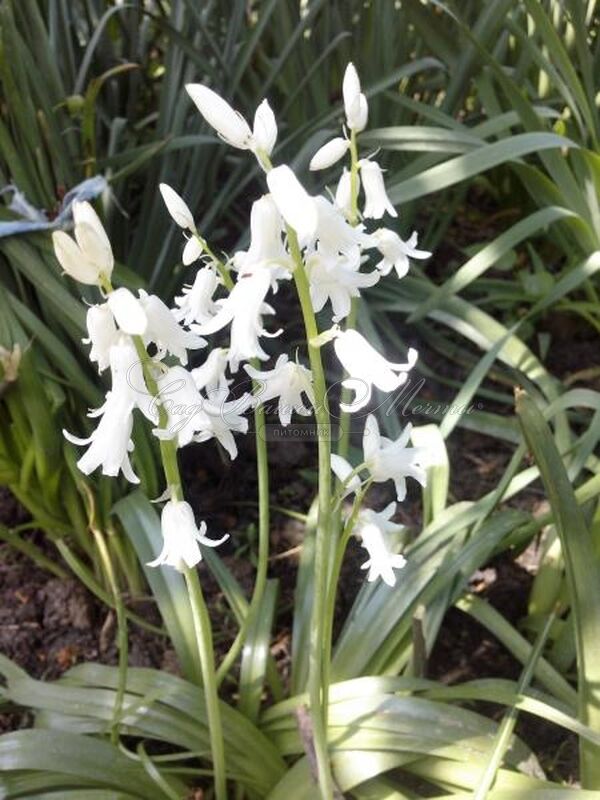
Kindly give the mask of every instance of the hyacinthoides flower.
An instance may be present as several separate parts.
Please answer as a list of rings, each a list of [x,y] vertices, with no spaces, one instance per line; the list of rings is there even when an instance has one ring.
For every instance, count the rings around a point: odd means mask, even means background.
[[[215,317],[193,328],[203,337],[231,323],[231,370],[243,359],[266,359],[258,339],[265,334],[263,315],[273,312],[267,301],[269,290],[276,291],[278,281],[293,277],[303,316],[310,370],[281,355],[273,370],[260,370],[254,365],[244,367],[250,376],[262,383],[262,401],[279,397],[281,424],[288,424],[292,409],[305,414],[303,395],[312,403],[317,424],[319,461],[318,516],[314,565],[314,597],[310,632],[309,690],[320,793],[323,798],[334,797],[335,787],[328,758],[326,735],[329,649],[335,587],[346,542],[353,530],[368,552],[368,580],[380,577],[389,585],[395,584],[395,572],[405,561],[388,544],[395,504],[380,512],[359,509],[367,487],[372,481],[394,479],[400,499],[407,475],[424,482],[424,453],[407,447],[410,427],[393,443],[380,436],[373,416],[368,417],[365,431],[365,463],[354,470],[345,459],[348,432],[337,455],[330,454],[330,414],[320,347],[331,341],[341,366],[347,371],[341,408],[345,414],[355,413],[369,402],[372,385],[388,393],[402,384],[417,358],[416,350],[409,351],[407,364],[388,363],[354,328],[355,304],[361,289],[373,285],[393,268],[401,278],[408,268],[408,258],[427,258],[430,254],[417,249],[415,235],[406,243],[393,231],[383,228],[369,235],[362,220],[398,216],[386,193],[382,168],[370,157],[359,159],[357,138],[368,122],[368,104],[354,66],[349,64],[344,75],[343,92],[346,127],[344,134],[327,142],[311,159],[310,170],[328,169],[350,153],[350,169],[343,169],[333,200],[310,195],[287,164],[273,166],[271,157],[277,134],[276,122],[265,100],[258,109],[252,130],[246,120],[225,101],[205,86],[194,84],[185,87],[199,111],[222,139],[236,148],[252,152],[265,172],[269,193],[253,203],[250,249],[230,259],[239,276],[228,299],[222,301]],[[354,508],[344,526],[332,571],[328,562],[331,537],[337,538],[340,519],[335,510],[348,493],[355,493]],[[315,313],[330,306],[333,328],[319,333]],[[368,250],[379,251],[381,258],[372,272],[360,271]],[[339,491],[332,493],[331,469],[341,478]],[[364,485],[357,475],[362,468],[370,475]],[[244,351],[238,341],[238,330],[244,330]],[[358,209],[361,186],[364,194],[363,208]],[[344,331],[338,324],[346,319]]]
[[[347,461],[344,441],[336,454],[331,454],[329,397],[320,350],[329,343],[345,374],[341,407],[343,415],[355,414],[369,403],[373,386],[386,393],[402,385],[418,356],[411,348],[406,363],[391,363],[354,329],[354,308],[362,290],[394,270],[400,279],[407,272],[410,258],[426,258],[430,254],[418,249],[415,234],[405,243],[395,232],[382,227],[368,233],[365,220],[397,215],[386,194],[382,170],[371,157],[359,158],[357,136],[367,125],[368,105],[354,66],[349,64],[342,82],[346,129],[314,154],[310,169],[327,169],[349,154],[350,166],[343,169],[333,198],[310,196],[288,164],[272,165],[271,158],[277,136],[277,122],[266,99],[257,108],[252,126],[213,90],[196,83],[185,88],[200,112],[227,144],[254,154],[265,173],[268,192],[254,202],[250,215],[250,245],[228,257],[218,258],[196,225],[191,209],[170,185],[159,185],[167,210],[184,236],[183,264],[201,264],[170,310],[159,298],[141,290],[136,294],[111,285],[113,258],[108,239],[91,205],[79,204],[74,207],[75,239],[62,232],[55,234],[55,251],[64,270],[79,282],[98,285],[103,299],[87,311],[89,354],[101,373],[109,369],[113,380],[104,405],[89,415],[101,420],[87,441],[64,434],[77,445],[88,446],[77,463],[85,475],[96,469],[137,482],[132,431],[134,413],[145,415],[159,441],[166,482],[162,515],[163,547],[150,566],[183,571],[188,587],[202,665],[210,733],[217,800],[227,797],[223,743],[217,697],[218,685],[239,654],[251,622],[260,611],[267,571],[269,520],[268,464],[264,428],[264,403],[277,399],[281,425],[289,425],[292,413],[314,414],[317,422],[319,481],[308,684],[320,795],[328,799],[335,795],[326,738],[330,647],[336,588],[347,541],[353,534],[367,551],[367,581],[380,580],[393,587],[404,561],[393,545],[395,503],[380,512],[361,507],[371,482],[394,480],[399,502],[404,498],[407,476],[424,483],[426,453],[408,446],[410,426],[395,443],[380,436],[375,418],[369,414],[363,435],[364,461],[355,468]],[[233,460],[237,454],[236,436],[248,431],[247,411],[255,414],[259,502],[259,551],[257,575],[249,610],[226,657],[215,674],[210,625],[196,568],[205,547],[218,547],[228,536],[212,538],[185,499],[177,462],[177,448],[216,438]],[[281,281],[294,280],[304,322],[309,368],[284,353],[270,369],[263,338],[281,335],[270,300]],[[253,380],[253,393],[234,398],[229,389],[240,368]],[[188,368],[188,350],[207,350],[201,366]],[[315,314],[328,309],[333,327],[319,332]],[[228,347],[210,347],[210,336],[228,330]],[[370,272],[362,269],[370,254],[379,259]],[[343,518],[343,501],[354,496],[351,512]],[[333,490],[332,471],[339,481]],[[365,201],[358,207],[361,187]]]

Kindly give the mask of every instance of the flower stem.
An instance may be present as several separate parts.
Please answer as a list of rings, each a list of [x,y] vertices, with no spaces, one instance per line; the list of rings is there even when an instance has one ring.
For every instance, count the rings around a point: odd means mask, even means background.
[[[203,685],[208,721],[214,775],[215,793],[216,800],[227,800],[225,754],[215,671],[214,654],[210,620],[202,592],[197,570],[186,567],[184,574],[188,590],[201,666]],[[177,449],[174,440],[160,440],[160,452],[166,481],[174,500],[183,500],[183,492],[177,457]],[[160,396],[157,383],[152,371],[153,363],[140,336],[134,336],[134,342],[142,367],[144,378],[149,391],[159,402]],[[168,415],[161,403],[157,402],[159,421],[159,427],[165,428],[168,423]]]
[[[186,568],[184,574],[189,594],[195,631],[200,658],[204,692],[210,737],[214,775],[215,793],[216,800],[227,800],[227,795],[224,745],[215,670],[214,653],[210,620],[197,571],[191,568]]]
[[[314,384],[315,404],[315,416],[317,424],[318,456],[318,514],[314,563],[313,603],[311,618],[308,688],[311,708],[315,753],[317,762],[319,786],[323,800],[330,800],[334,795],[334,785],[327,745],[327,713],[328,685],[323,679],[323,654],[327,647],[324,640],[324,614],[327,600],[329,543],[331,524],[330,414],[328,406],[326,381],[319,347],[312,344],[319,333],[310,297],[309,286],[296,233],[288,225],[287,232],[289,247],[295,266],[293,274],[302,311]]]

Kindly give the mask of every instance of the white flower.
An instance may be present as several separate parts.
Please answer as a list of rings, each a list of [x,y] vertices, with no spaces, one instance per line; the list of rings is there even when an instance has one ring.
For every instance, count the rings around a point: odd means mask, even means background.
[[[209,395],[217,390],[228,387],[233,381],[226,378],[225,373],[228,362],[228,350],[225,348],[213,348],[206,360],[201,366],[191,370],[191,374],[197,389],[202,391],[204,388]]]
[[[140,290],[140,301],[148,320],[148,326],[144,336],[144,344],[155,343],[157,350],[157,354],[160,359],[168,352],[180,360],[183,365],[187,364],[187,349],[197,349],[206,346],[207,342],[195,333],[188,332],[181,328],[172,312],[157,296],[148,294],[144,290]]]
[[[212,299],[219,282],[216,271],[209,266],[199,269],[192,285],[184,285],[181,296],[175,297],[175,303],[177,307],[172,310],[175,319],[186,326],[190,326],[193,331],[193,323],[202,324],[212,318],[217,313],[217,305]]]
[[[316,235],[321,249],[329,254],[342,253],[348,255],[355,255],[359,248],[364,248],[371,245],[369,237],[365,236],[363,225],[352,226],[348,223],[342,212],[324,197],[318,195],[314,200],[318,214],[318,221]]]
[[[365,195],[365,204],[363,212],[363,216],[367,218],[380,219],[386,211],[393,217],[397,217],[397,212],[388,197],[386,192],[381,169],[377,163],[371,160],[365,159],[361,159],[359,163],[362,179],[362,183]]]
[[[88,333],[88,338],[82,340],[84,344],[92,344],[89,355],[90,361],[98,362],[98,373],[103,371],[110,365],[110,347],[116,343],[119,334],[115,323],[114,317],[107,303],[103,304],[92,306],[88,309],[86,317],[86,325]]]
[[[221,138],[234,147],[241,149],[251,149],[253,142],[253,136],[247,122],[241,114],[233,109],[221,96],[202,84],[187,84],[185,88],[194,103],[207,122],[214,128]]]
[[[227,540],[228,534],[217,540],[206,537],[206,524],[203,520],[197,528],[193,511],[190,505],[184,501],[171,500],[164,506],[161,517],[161,527],[163,538],[163,549],[156,559],[148,563],[148,566],[157,567],[165,564],[183,572],[186,566],[190,569],[202,560],[200,545],[208,547],[215,547]]]
[[[368,105],[365,95],[361,93],[360,79],[354,66],[351,62],[347,65],[344,76],[342,87],[346,120],[349,128],[358,132],[362,131],[366,127],[368,116]]]
[[[255,113],[253,129],[253,149],[270,156],[274,147],[277,137],[277,126],[274,114],[267,100],[265,98],[258,107]]]
[[[111,276],[114,264],[114,260],[110,243],[100,220],[91,205],[87,202],[73,202],[73,212],[75,241],[63,231],[55,231],[52,236],[55,254],[63,270],[73,278],[81,283],[93,285],[100,285]]]
[[[361,538],[362,546],[367,550],[369,558],[365,563],[361,565],[361,569],[368,569],[367,581],[371,582],[381,577],[387,585],[392,586],[396,585],[396,576],[393,570],[403,568],[407,561],[401,554],[397,554],[390,550],[386,540],[388,535],[398,530],[399,526],[389,521],[395,512],[395,505],[394,501],[379,513],[371,509],[362,509],[359,513],[354,533]]]
[[[308,194],[288,165],[282,165],[268,171],[266,178],[268,186],[276,206],[287,224],[296,231],[301,244],[306,244],[315,236],[318,220],[317,208],[313,197]]]
[[[409,258],[426,259],[433,255],[429,252],[417,249],[418,239],[417,232],[413,233],[405,243],[394,231],[382,228],[375,231],[372,235],[372,241],[380,252],[383,258],[376,266],[382,275],[387,275],[394,267],[399,278],[405,277],[409,269]]]
[[[347,168],[344,168],[343,172],[340,178],[336,189],[335,198],[335,206],[343,213],[346,218],[350,217],[352,211],[351,174]],[[360,172],[357,176],[358,188],[360,185]]]
[[[415,365],[418,356],[417,351],[412,348],[408,349],[408,363],[393,363],[388,361],[374,349],[362,335],[353,329],[334,331],[334,347],[337,357],[349,376],[341,384],[355,392],[354,402],[349,405],[340,403],[342,411],[353,412],[360,410],[370,401],[373,385],[385,392],[393,391],[405,383],[408,371]]]
[[[211,424],[204,408],[205,400],[200,394],[190,373],[183,366],[175,366],[166,370],[157,380],[159,395],[157,401],[166,411],[168,420],[165,427],[155,428],[153,432],[157,438],[167,440],[175,440],[179,448],[188,444],[193,440],[195,435],[210,428]]]
[[[272,289],[276,292],[278,280],[290,278],[293,265],[292,261],[285,248],[282,237],[283,229],[283,220],[271,196],[266,194],[252,204],[250,225],[251,235],[250,245],[247,251],[237,251],[233,257],[233,266],[244,275],[248,275],[258,270],[268,269],[271,274]]]
[[[259,382],[260,387],[255,396],[263,406],[269,400],[279,397],[278,411],[281,424],[286,427],[290,422],[293,409],[301,415],[311,415],[311,409],[305,407],[302,397],[304,393],[314,407],[315,401],[312,383],[312,375],[310,371],[301,365],[289,360],[287,355],[281,354],[277,360],[274,369],[266,371],[259,371],[249,365],[245,365],[244,369],[252,379]]]
[[[241,416],[253,402],[252,394],[246,393],[238,399],[227,401],[228,391],[226,385],[210,392],[210,398],[204,402],[204,409],[209,419],[209,423],[206,428],[194,437],[194,441],[203,442],[215,437],[228,453],[232,460],[236,458],[238,451],[233,432],[246,433],[248,429],[248,420]]]
[[[256,272],[250,275],[240,277],[227,298],[217,301],[220,307],[218,313],[206,323],[195,327],[196,331],[204,335],[214,333],[231,323],[229,361],[232,372],[237,371],[240,362],[256,358],[266,360],[268,356],[261,347],[259,337],[264,335],[277,336],[280,331],[274,334],[267,334],[262,325],[262,315],[275,313],[264,301],[270,285],[271,276],[267,270]]]
[[[341,137],[336,137],[325,144],[315,153],[310,162],[309,166],[309,170],[314,171],[326,169],[339,161],[346,153],[350,146],[350,141]]]
[[[329,299],[333,310],[333,321],[338,322],[349,314],[351,309],[351,298],[360,296],[359,289],[375,285],[378,281],[380,276],[377,270],[367,274],[359,272],[360,262],[360,251],[356,248],[354,254],[349,257],[341,255],[329,255],[318,251],[307,257],[306,262],[306,268],[310,286],[311,301],[315,312],[320,312]]]
[[[103,475],[116,476],[120,470],[131,483],[140,483],[130,464],[129,454],[133,449],[131,438],[133,419],[132,412],[135,406],[143,402],[145,386],[140,374],[139,360],[134,345],[128,336],[120,335],[116,343],[111,346],[109,355],[112,379],[112,389],[107,393],[105,402],[99,409],[89,412],[90,417],[100,417],[99,425],[88,439],[79,439],[63,429],[63,434],[71,443],[90,446],[76,464],[81,472],[88,475],[101,465]],[[142,393],[138,396],[138,390],[142,388]]]
[[[170,215],[178,226],[191,232],[195,232],[196,228],[193,216],[188,206],[178,193],[165,183],[160,183],[159,188],[164,202]]]
[[[146,331],[148,322],[145,310],[139,300],[135,297],[131,291],[123,287],[122,287],[110,292],[107,298],[107,304],[114,317],[117,324],[122,331],[131,335],[143,335]]]
[[[363,463],[374,482],[384,482],[390,479],[394,481],[398,501],[404,501],[406,494],[406,477],[414,477],[422,486],[426,485],[427,476],[425,466],[430,459],[426,448],[419,447],[411,448],[406,446],[410,437],[412,426],[408,424],[397,440],[393,441],[380,435],[377,420],[371,413],[367,418],[363,435]],[[348,477],[353,471],[352,466],[344,459],[336,455],[331,455],[331,469],[341,481],[346,481],[346,494],[357,491],[361,483],[356,475],[348,482]]]

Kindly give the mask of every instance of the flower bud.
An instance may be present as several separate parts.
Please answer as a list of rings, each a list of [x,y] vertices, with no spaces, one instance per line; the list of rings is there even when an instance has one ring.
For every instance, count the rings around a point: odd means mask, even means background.
[[[267,175],[267,181],[270,192],[277,207],[285,222],[295,230],[302,243],[313,238],[316,232],[318,221],[318,212],[314,200],[303,187],[289,166],[282,165],[269,171]]]
[[[349,141],[341,137],[336,137],[325,144],[316,152],[310,162],[309,167],[311,171],[323,170],[331,166],[341,159],[348,150],[350,145]]]
[[[168,212],[177,225],[184,229],[195,232],[195,224],[193,216],[189,208],[183,199],[167,183],[160,183],[159,188]]]
[[[250,149],[252,145],[252,133],[244,117],[236,111],[219,95],[207,87],[201,84],[187,84],[186,89],[189,95],[204,118],[228,144],[241,149]]]
[[[255,113],[253,129],[254,149],[259,150],[270,156],[274,147],[277,137],[277,123],[273,112],[267,100],[265,98],[258,107]]]

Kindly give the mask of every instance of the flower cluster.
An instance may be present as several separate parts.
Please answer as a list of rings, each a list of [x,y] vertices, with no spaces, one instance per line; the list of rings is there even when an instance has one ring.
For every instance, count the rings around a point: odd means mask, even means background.
[[[168,212],[184,234],[183,265],[200,264],[195,274],[169,309],[157,296],[110,286],[113,258],[110,244],[96,214],[88,203],[74,204],[74,240],[64,232],[54,233],[55,252],[64,270],[79,281],[100,286],[104,302],[91,307],[86,315],[91,358],[100,372],[111,369],[111,388],[102,407],[89,413],[101,420],[89,439],[83,441],[64,433],[73,442],[90,445],[77,464],[86,475],[99,466],[106,475],[122,474],[133,483],[138,480],[131,465],[133,411],[137,409],[153,423],[155,436],[179,446],[216,438],[233,459],[238,454],[234,435],[248,430],[247,411],[258,404],[277,400],[281,425],[289,425],[293,411],[307,416],[316,403],[312,372],[296,359],[281,354],[272,368],[260,370],[260,363],[270,360],[263,339],[280,335],[271,298],[298,268],[305,271],[314,312],[327,312],[332,325],[308,345],[316,348],[330,343],[345,375],[343,386],[353,394],[352,402],[341,402],[341,411],[354,414],[370,402],[373,386],[388,393],[403,385],[418,356],[411,348],[404,363],[391,363],[347,322],[355,299],[394,269],[399,279],[407,273],[410,259],[424,259],[431,254],[417,248],[416,233],[406,241],[386,227],[368,228],[368,221],[398,216],[385,190],[383,171],[372,156],[358,158],[357,137],[368,122],[368,103],[353,64],[348,64],[343,81],[345,124],[341,134],[321,147],[309,163],[311,171],[327,169],[349,155],[350,159],[330,196],[309,194],[288,165],[272,166],[271,159],[277,140],[277,122],[266,99],[257,108],[252,126],[214,91],[200,84],[187,85],[187,92],[208,124],[231,146],[252,152],[266,175],[267,193],[257,199],[251,208],[249,246],[227,257],[217,258],[196,226],[193,213],[180,195],[166,183],[159,187]],[[410,427],[394,443],[380,436],[375,418],[370,414],[365,425],[363,466],[373,481],[395,480],[398,500],[405,498],[407,476],[425,482],[423,451],[407,447]],[[174,497],[163,509],[164,550],[152,565],[191,566],[201,558],[200,546],[221,543],[206,539],[204,522],[198,530],[190,506]],[[391,585],[404,560],[387,546],[392,506],[382,512],[360,511],[356,531],[368,553],[368,580],[380,576]],[[349,494],[362,486],[357,472],[342,457],[332,456],[332,468]],[[241,365],[253,383],[254,391],[234,398],[230,386]],[[189,370],[187,351],[208,348],[208,356],[201,365]],[[206,337],[228,330],[227,347],[210,347]]]

